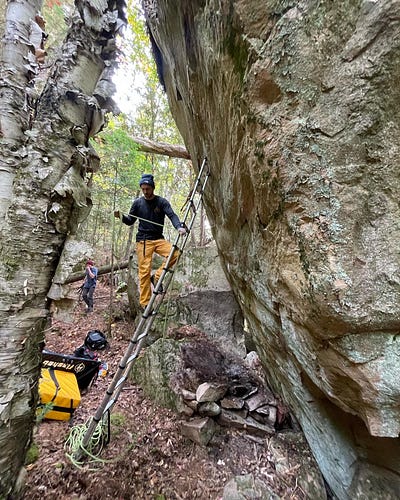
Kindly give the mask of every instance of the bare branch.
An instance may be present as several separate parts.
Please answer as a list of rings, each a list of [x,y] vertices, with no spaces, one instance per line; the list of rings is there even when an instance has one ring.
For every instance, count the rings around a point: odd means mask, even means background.
[[[190,160],[190,156],[187,150],[184,146],[180,145],[173,145],[166,143],[162,142],[158,142],[147,139],[136,137],[131,137],[139,146],[139,151],[156,154],[163,155],[176,158],[181,158],[185,159]]]

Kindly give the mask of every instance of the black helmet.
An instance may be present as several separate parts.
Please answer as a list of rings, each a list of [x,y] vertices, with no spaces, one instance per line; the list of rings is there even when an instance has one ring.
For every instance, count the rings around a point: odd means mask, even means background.
[[[106,337],[104,333],[98,330],[92,330],[87,333],[84,344],[88,349],[95,350],[102,350],[106,348],[108,344]]]

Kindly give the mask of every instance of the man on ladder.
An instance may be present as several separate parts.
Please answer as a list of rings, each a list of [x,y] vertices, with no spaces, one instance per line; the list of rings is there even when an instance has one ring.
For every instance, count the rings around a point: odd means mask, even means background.
[[[169,218],[174,226],[182,236],[186,234],[186,229],[172,208],[168,200],[164,198],[154,194],[155,186],[153,175],[149,174],[143,174],[139,183],[143,196],[136,199],[133,203],[128,215],[124,215],[121,211],[117,210],[113,214],[125,224],[131,226],[139,218],[139,226],[136,238],[136,249],[139,272],[140,296],[140,304],[144,311],[150,301],[151,295],[151,283],[155,288],[163,270],[164,262],[152,277],[151,270],[153,254],[156,253],[166,259],[170,253],[172,247],[171,243],[164,238],[163,231],[165,216]],[[177,250],[170,260],[170,267],[172,267],[178,258]],[[160,284],[157,289],[157,293],[162,293],[162,285]]]
[[[117,210],[114,215],[133,224],[137,218],[142,222],[149,222],[156,227],[154,234],[150,232],[153,236],[158,236],[162,244],[167,243],[171,250],[166,258],[165,267],[161,266],[157,273],[159,280],[151,296],[147,309],[151,310],[161,285],[165,279],[165,290],[167,291],[172,279],[171,263],[179,261],[187,242],[210,175],[210,171],[207,164],[207,158],[204,158],[200,167],[199,172],[187,201],[182,225],[168,204],[162,197],[161,204],[164,208],[161,216],[158,210],[154,209],[155,214],[150,214],[153,218],[140,217],[135,201],[128,216],[124,216]],[[108,443],[109,435],[110,411],[116,403],[130,372],[132,365],[137,358],[143,345],[163,299],[163,294],[160,301],[155,306],[154,311],[148,311],[143,314],[129,342],[125,353],[119,363],[117,369],[102,401],[91,420],[87,423],[84,436],[79,429],[80,437],[71,449],[74,460],[82,460],[83,456],[87,455],[93,458],[94,454],[99,454],[104,444]],[[163,228],[165,215],[175,220],[174,225],[177,230],[181,229],[180,234],[176,237],[173,246],[165,241],[159,227]],[[142,191],[147,193],[150,203],[154,198],[154,178],[146,173],[140,181]],[[98,435],[94,437],[97,431],[102,429],[105,424],[108,428],[105,439],[98,439]],[[138,240],[152,243],[158,240],[155,239]],[[150,186],[151,190],[147,190],[146,186]],[[150,269],[146,276],[150,277]]]

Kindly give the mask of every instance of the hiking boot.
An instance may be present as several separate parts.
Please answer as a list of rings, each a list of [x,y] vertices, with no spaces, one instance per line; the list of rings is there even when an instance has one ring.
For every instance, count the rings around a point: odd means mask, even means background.
[[[154,288],[156,287],[157,283],[156,281],[155,283],[155,278],[153,274],[150,278],[150,280]],[[161,284],[160,285],[158,291],[158,293],[163,293],[163,288]]]

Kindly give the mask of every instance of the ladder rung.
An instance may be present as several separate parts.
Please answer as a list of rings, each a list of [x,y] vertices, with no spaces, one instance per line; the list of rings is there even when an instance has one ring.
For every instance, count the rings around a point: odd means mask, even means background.
[[[126,381],[126,376],[122,375],[120,379],[118,381],[115,386],[115,390],[117,388]]]
[[[154,310],[150,311],[146,316],[144,312],[142,315],[142,319],[143,318],[146,320],[150,317],[154,315],[155,313],[155,311]],[[152,292],[156,294],[154,295],[159,295],[159,292],[155,293],[156,292]],[[135,340],[138,341],[139,337]]]
[[[128,363],[132,362],[133,360],[137,358],[138,354],[139,353],[137,353],[133,354],[128,360]]]
[[[116,401],[115,399],[111,399],[107,404],[103,412],[103,415],[114,405]]]
[[[137,339],[139,341],[143,338],[147,336],[147,333],[145,332],[141,334],[140,334]]]

